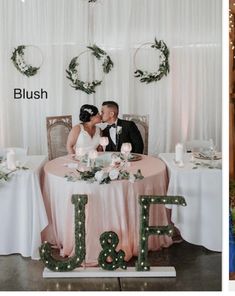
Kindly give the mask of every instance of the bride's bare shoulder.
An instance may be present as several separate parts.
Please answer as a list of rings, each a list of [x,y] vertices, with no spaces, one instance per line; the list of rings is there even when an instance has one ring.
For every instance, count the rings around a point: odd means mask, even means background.
[[[77,132],[81,130],[81,126],[82,125],[78,124],[74,126],[73,126],[72,130],[75,132]]]
[[[73,126],[71,131],[70,132],[71,135],[74,136],[78,136],[79,132],[80,134],[81,129],[81,125],[80,124],[76,124],[78,125]]]

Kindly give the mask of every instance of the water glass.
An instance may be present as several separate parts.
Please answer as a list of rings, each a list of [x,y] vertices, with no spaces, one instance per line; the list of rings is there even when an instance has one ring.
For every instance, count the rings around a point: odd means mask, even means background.
[[[109,143],[109,141],[108,137],[101,137],[99,143],[102,147],[104,152],[105,152],[106,147]]]
[[[128,157],[132,149],[132,147],[131,143],[123,143],[121,147],[121,153],[123,154],[124,158],[124,167],[127,167],[128,165]]]
[[[216,147],[213,142],[211,142],[209,147],[210,157],[210,165],[213,169],[214,165],[214,162],[216,154]]]

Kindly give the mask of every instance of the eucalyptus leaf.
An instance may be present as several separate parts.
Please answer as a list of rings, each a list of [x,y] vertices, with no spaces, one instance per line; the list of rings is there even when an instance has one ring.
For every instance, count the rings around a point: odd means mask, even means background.
[[[77,68],[79,64],[77,61],[78,57],[73,57],[68,67],[65,72],[69,75],[65,76],[72,82],[71,87],[77,89],[75,90],[80,90],[88,94],[96,93],[95,92],[95,88],[102,83],[102,80],[98,81],[93,81],[85,84],[88,84],[88,87],[84,87],[85,83],[85,82],[78,79],[77,77],[76,81],[73,77],[73,75],[78,73]],[[105,74],[109,73],[112,67],[113,67],[113,63],[109,56],[106,53],[106,52],[94,44],[92,45],[94,46],[87,46],[87,48],[91,50],[92,54],[99,60],[104,56],[104,60],[102,65],[103,71]]]
[[[160,58],[161,60],[157,71],[153,73],[148,73],[147,71],[143,71],[139,69],[138,69],[133,73],[135,74],[134,77],[139,78],[140,78],[140,82],[146,83],[149,84],[149,83],[159,81],[163,76],[167,76],[170,70],[169,67],[168,59],[169,55],[169,51],[164,41],[162,40],[158,41],[155,37],[154,42],[151,46],[151,48],[155,48],[161,52]]]

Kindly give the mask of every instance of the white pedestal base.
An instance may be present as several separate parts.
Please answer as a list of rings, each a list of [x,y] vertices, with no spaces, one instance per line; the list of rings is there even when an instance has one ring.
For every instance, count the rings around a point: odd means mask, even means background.
[[[74,269],[73,271],[65,272],[57,272],[51,271],[45,267],[43,273],[43,278],[73,278],[104,277],[176,277],[176,272],[174,267],[169,266],[165,266],[163,267],[150,267],[150,271],[143,271],[145,272],[137,271],[136,272],[135,267],[129,267],[125,270],[120,269],[113,271],[107,271],[102,269],[98,267],[89,267],[85,269],[83,267]]]

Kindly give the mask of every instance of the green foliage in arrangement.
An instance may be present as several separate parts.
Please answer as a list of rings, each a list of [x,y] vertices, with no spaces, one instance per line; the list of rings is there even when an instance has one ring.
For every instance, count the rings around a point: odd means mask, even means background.
[[[66,77],[72,82],[71,86],[77,90],[79,90],[83,91],[88,94],[96,93],[95,92],[95,88],[102,83],[102,80],[95,80],[91,82],[87,82],[80,80],[78,76],[78,72],[77,68],[79,64],[78,61],[79,56],[75,56],[71,61],[68,67],[68,69],[66,69],[67,76]],[[105,51],[100,48],[94,44],[93,46],[87,46],[87,47],[98,60],[102,61],[102,65],[103,73],[107,74],[108,73],[110,72],[113,66],[113,62],[112,61]]]
[[[136,77],[140,78],[140,82],[144,82],[148,84],[149,83],[159,81],[163,76],[167,76],[170,70],[169,63],[168,58],[169,60],[169,51],[164,41],[160,40],[159,42],[155,37],[155,41],[151,46],[151,48],[154,48],[160,51],[160,62],[159,67],[157,71],[153,73],[139,69],[138,69],[134,72],[135,76]]]

